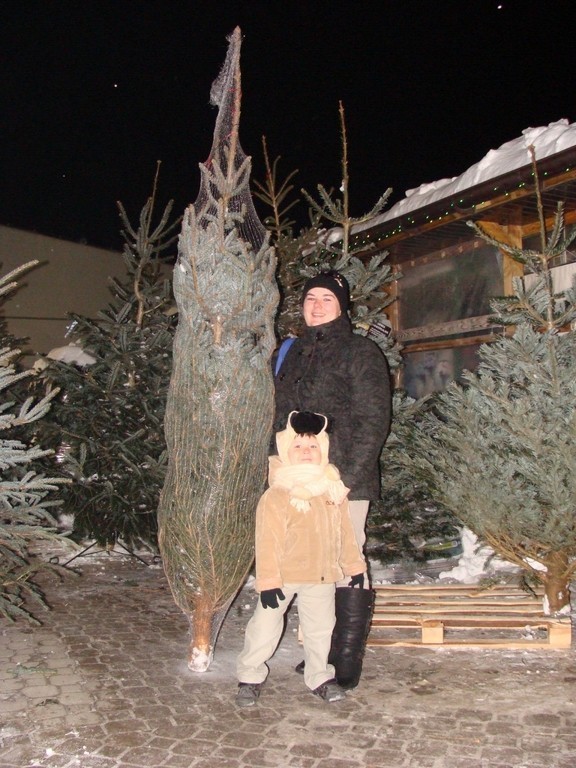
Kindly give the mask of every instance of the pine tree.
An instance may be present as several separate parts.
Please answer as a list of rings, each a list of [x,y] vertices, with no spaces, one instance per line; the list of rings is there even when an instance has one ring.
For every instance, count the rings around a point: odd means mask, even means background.
[[[44,417],[59,390],[47,391],[39,400],[16,393],[12,400],[8,399],[23,381],[34,375],[33,370],[17,370],[16,363],[21,351],[15,347],[2,322],[0,329],[0,390],[2,397],[0,408],[0,432],[4,435],[0,439],[0,614],[11,620],[26,618],[32,623],[39,623],[32,611],[32,604],[47,608],[41,589],[35,580],[40,569],[60,570],[31,554],[31,547],[41,540],[60,540],[53,511],[62,501],[54,498],[53,493],[64,480],[47,476],[38,471],[40,461],[53,452],[23,441],[22,433],[28,425]],[[0,299],[16,287],[15,279],[39,262],[28,262],[0,279]]]
[[[239,143],[240,99],[240,29],[232,34],[225,63],[211,90],[211,102],[219,107],[209,161],[201,165],[201,183],[198,199],[185,213],[179,245],[179,256],[174,272],[174,292],[180,314],[174,342],[174,362],[166,408],[165,427],[169,458],[166,479],[159,504],[159,539],[164,568],[176,602],[189,619],[191,634],[187,666],[197,672],[205,672],[211,663],[218,634],[228,608],[243,583],[253,561],[255,510],[264,486],[273,413],[273,386],[269,360],[274,346],[273,319],[278,297],[274,276],[275,262],[266,232],[254,210],[249,188],[250,164]]]
[[[530,577],[544,584],[547,610],[554,612],[569,609],[571,576],[576,569],[576,335],[576,284],[564,292],[554,293],[550,263],[559,254],[564,252],[576,234],[563,238],[563,216],[559,209],[552,232],[547,238],[537,183],[542,236],[541,251],[524,250],[502,243],[472,224],[478,234],[525,265],[537,277],[530,287],[522,277],[514,280],[514,295],[494,301],[495,322],[513,329],[512,335],[505,333],[498,341],[481,346],[478,370],[464,375],[462,384],[454,383],[438,397],[434,408],[417,425],[417,438],[404,457],[406,468],[440,505],[451,512],[502,557],[523,569]],[[536,181],[538,168],[533,160]]]
[[[153,224],[154,194],[141,210],[138,228],[133,228],[123,207],[119,202],[124,242],[123,258],[127,269],[126,279],[111,281],[111,303],[94,318],[71,314],[70,335],[76,344],[94,359],[90,365],[51,361],[43,376],[63,389],[42,436],[56,448],[64,471],[74,481],[64,492],[64,511],[74,517],[73,534],[77,540],[94,539],[99,546],[109,548],[118,543],[131,551],[142,545],[155,549],[157,542],[157,505],[166,470],[166,450],[163,428],[165,402],[172,361],[171,348],[176,318],[165,261],[176,238],[171,233],[179,221],[169,224],[172,202],[167,205],[157,225]]]
[[[418,424],[434,406],[434,399],[431,395],[416,401],[400,389],[393,394],[393,419],[390,432],[380,458],[381,476],[381,499],[371,503],[366,548],[367,554],[373,559],[385,563],[404,561],[422,562],[430,558],[430,546],[445,547],[448,552],[459,538],[459,522],[450,511],[433,500],[429,488],[415,477],[411,467],[406,465],[405,457],[417,452],[420,439]],[[433,554],[442,553],[442,549],[432,549]]]

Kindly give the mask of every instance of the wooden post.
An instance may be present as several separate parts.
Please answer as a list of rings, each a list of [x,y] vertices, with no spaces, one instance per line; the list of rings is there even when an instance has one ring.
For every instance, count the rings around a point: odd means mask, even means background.
[[[559,620],[557,621],[551,621],[548,627],[549,646],[556,648],[571,648],[571,622],[568,620],[565,621]]]
[[[444,626],[442,622],[437,620],[422,620],[422,644],[443,644],[444,636]]]

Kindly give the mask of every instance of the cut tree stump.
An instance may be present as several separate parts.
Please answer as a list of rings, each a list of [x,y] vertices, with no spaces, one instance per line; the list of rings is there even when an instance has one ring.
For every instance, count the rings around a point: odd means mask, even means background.
[[[375,607],[367,646],[401,646],[513,648],[569,648],[571,644],[571,617],[554,618],[543,614],[543,589],[538,589],[531,593],[512,585],[483,586],[454,584],[450,585],[376,585],[374,589],[376,594]]]

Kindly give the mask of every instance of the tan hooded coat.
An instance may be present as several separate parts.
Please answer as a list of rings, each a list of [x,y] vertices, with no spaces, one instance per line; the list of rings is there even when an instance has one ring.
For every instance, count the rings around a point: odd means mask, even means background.
[[[256,591],[260,591],[282,587],[286,583],[335,583],[343,578],[365,572],[366,566],[357,544],[350,519],[347,499],[340,506],[332,502],[327,494],[310,498],[310,510],[303,512],[290,505],[288,491],[281,488],[269,488],[258,503],[256,517]]]
[[[328,463],[328,437],[324,430],[316,436],[321,447],[323,474],[331,487],[341,486],[344,499],[337,503],[338,492],[307,496],[307,510],[295,505],[293,497],[303,489],[296,485],[292,491],[277,484],[276,479],[282,467],[288,465],[287,450],[296,433],[288,427],[277,435],[278,456],[270,457],[269,479],[271,487],[263,494],[256,511],[256,591],[280,588],[285,584],[316,583],[335,583],[343,578],[366,572],[365,560],[358,546],[350,519],[346,489],[341,482],[338,470]]]

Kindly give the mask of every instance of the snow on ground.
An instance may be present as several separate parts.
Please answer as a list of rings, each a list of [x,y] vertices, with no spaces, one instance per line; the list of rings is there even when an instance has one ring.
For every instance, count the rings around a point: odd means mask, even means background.
[[[373,584],[447,582],[452,583],[475,584],[485,579],[508,580],[509,576],[520,571],[517,566],[498,557],[491,548],[480,543],[477,536],[468,528],[462,528],[461,533],[462,553],[458,556],[429,559],[423,563],[394,563],[384,566],[376,561],[369,561]]]
[[[461,538],[463,551],[457,565],[450,569],[439,573],[439,580],[451,579],[450,580],[467,584],[474,584],[496,571],[519,572],[518,567],[497,557],[490,547],[480,544],[477,536],[469,528],[464,528],[461,533]]]

